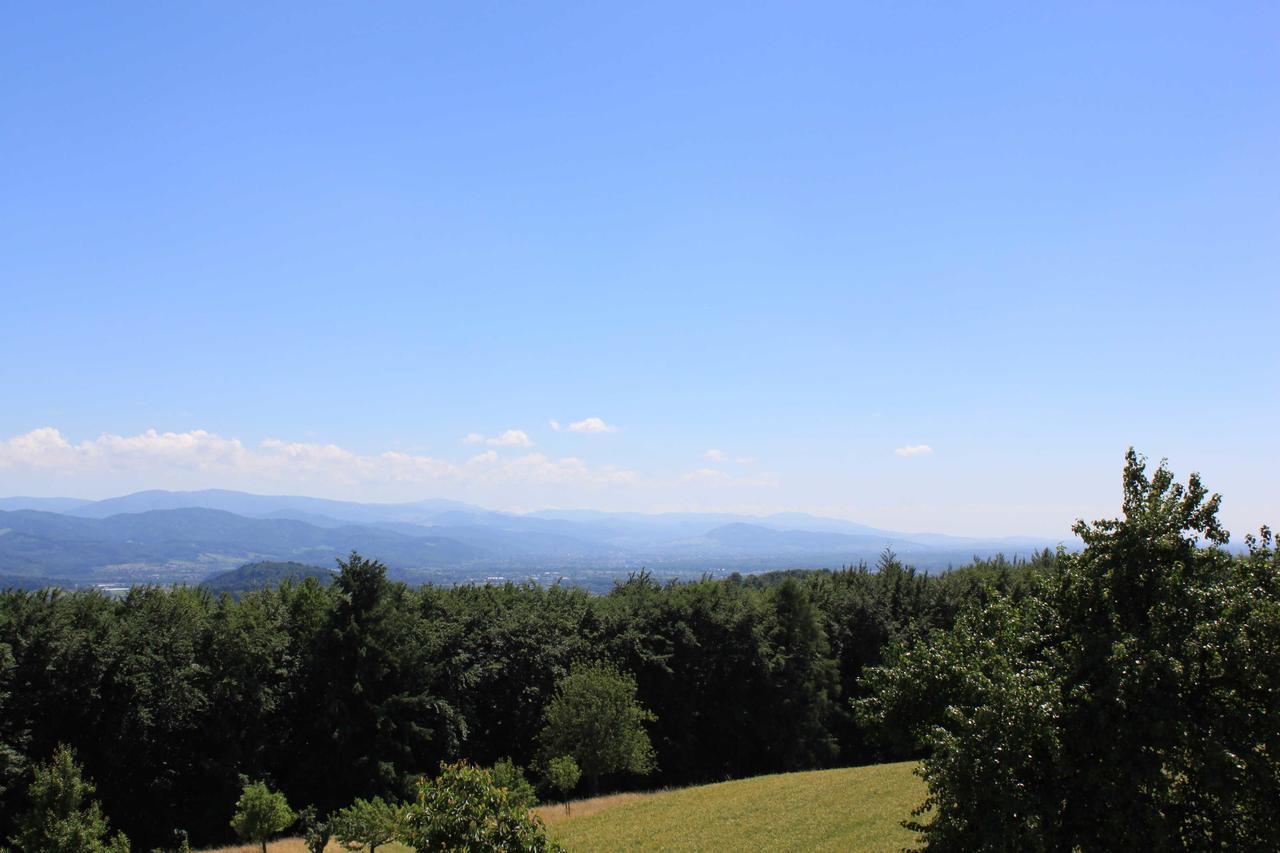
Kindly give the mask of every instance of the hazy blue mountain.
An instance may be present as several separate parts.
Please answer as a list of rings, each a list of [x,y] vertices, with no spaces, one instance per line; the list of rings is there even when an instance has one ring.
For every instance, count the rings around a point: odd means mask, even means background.
[[[877,532],[870,534],[859,534],[816,532],[804,530],[782,530],[738,522],[716,528],[706,533],[705,538],[725,547],[754,554],[765,553],[820,553],[865,552],[868,548],[879,552],[888,547],[898,552],[927,550],[929,546]]]
[[[154,510],[200,508],[220,510],[246,516],[263,516],[289,512],[320,516],[348,523],[372,523],[380,521],[427,521],[443,512],[465,510],[483,513],[485,511],[460,502],[445,500],[429,500],[400,504],[370,504],[297,496],[269,496],[222,489],[180,492],[151,490],[94,502],[76,507],[70,513],[84,517],[103,518],[122,513],[139,513]]]
[[[853,522],[798,513],[752,516],[721,513],[618,513],[584,510],[550,510],[524,514],[496,512],[454,501],[434,500],[395,504],[368,504],[294,496],[266,496],[226,490],[175,492],[154,490],[91,503],[66,499],[62,513],[36,510],[0,511],[0,573],[21,577],[99,578],[103,573],[134,582],[194,581],[247,562],[290,561],[328,566],[352,549],[385,562],[401,578],[447,582],[479,578],[549,576],[592,577],[592,584],[642,566],[673,573],[820,567],[873,561],[887,547],[925,570],[933,570],[999,552],[1025,556],[1054,542],[1026,538],[984,539],[884,530]]]
[[[412,536],[368,526],[321,527],[288,519],[254,519],[204,507],[117,514],[101,519],[32,511],[0,512],[0,572],[18,575],[76,575],[112,566],[219,563],[232,559],[243,562],[254,558],[329,563],[355,549],[378,558],[390,566],[413,569],[447,567],[470,563],[491,555],[483,549],[440,536]]]
[[[64,497],[36,497],[16,496],[14,497],[0,497],[0,511],[32,510],[62,513],[70,512],[77,508],[94,502],[89,500]]]

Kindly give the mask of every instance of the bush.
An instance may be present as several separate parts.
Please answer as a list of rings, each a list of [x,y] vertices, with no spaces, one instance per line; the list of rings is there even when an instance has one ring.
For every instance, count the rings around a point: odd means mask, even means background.
[[[358,799],[351,805],[334,813],[328,820],[329,828],[335,838],[348,850],[360,850],[374,853],[378,846],[389,843],[396,838],[400,817],[400,808],[377,797],[370,800]]]
[[[489,770],[494,783],[499,787],[507,790],[511,801],[516,806],[527,809],[531,808],[537,803],[537,797],[533,786],[528,780],[523,770],[509,758],[502,758]]]
[[[523,851],[530,853],[562,850],[547,839],[541,820],[513,802],[507,790],[496,785],[488,771],[460,762],[453,764],[442,764],[440,775],[434,779],[419,781],[416,802],[405,806],[399,839],[419,853],[429,851]]]
[[[321,818],[317,809],[314,805],[309,805],[298,813],[297,822],[302,830],[304,844],[310,853],[323,853],[331,837],[329,821]]]

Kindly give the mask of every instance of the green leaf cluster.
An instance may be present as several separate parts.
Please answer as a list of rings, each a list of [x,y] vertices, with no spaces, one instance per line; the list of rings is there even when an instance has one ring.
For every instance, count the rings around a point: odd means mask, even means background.
[[[121,832],[108,839],[109,826],[98,802],[93,798],[95,786],[84,778],[70,748],[61,744],[55,751],[50,761],[35,767],[33,780],[28,789],[30,809],[17,819],[17,832],[10,841],[22,853],[129,853],[129,842]]]
[[[377,847],[389,843],[395,839],[399,830],[401,811],[399,807],[376,796],[371,799],[357,799],[349,806],[335,812],[329,817],[328,826],[333,836],[347,849],[376,853]]]
[[[266,853],[266,842],[292,825],[296,817],[283,794],[270,789],[264,781],[245,782],[241,795],[235,805],[235,812],[230,825],[240,838],[246,841],[259,843],[263,853]]]
[[[655,715],[643,708],[636,699],[637,689],[635,679],[606,663],[592,663],[577,666],[561,681],[554,696],[544,712],[545,724],[539,738],[547,761],[563,755],[571,755],[579,767],[590,791],[594,792],[604,774],[622,773],[648,775],[656,769],[654,751],[644,725],[656,719]]]
[[[1280,668],[1280,562],[1267,529],[1242,558],[1223,549],[1228,537],[1216,518],[1220,497],[1209,495],[1196,474],[1180,485],[1163,463],[1148,477],[1144,460],[1130,450],[1123,477],[1123,517],[1075,526],[1086,547],[1080,554],[1062,555],[1019,602],[1001,595],[961,616],[954,628],[897,647],[888,665],[868,672],[859,711],[867,722],[890,732],[909,732],[929,753],[922,768],[931,792],[918,817],[929,850],[1280,850]]]
[[[509,792],[495,784],[490,772],[463,762],[442,765],[436,779],[419,781],[416,801],[405,806],[400,839],[418,853],[444,850],[474,852],[499,850],[525,853],[540,853],[559,850],[558,846],[548,840],[540,820],[511,799]]]

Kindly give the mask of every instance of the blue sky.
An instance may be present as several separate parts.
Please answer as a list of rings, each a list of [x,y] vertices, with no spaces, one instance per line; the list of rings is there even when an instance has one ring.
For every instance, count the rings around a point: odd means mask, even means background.
[[[1073,518],[1115,514],[1122,454],[1130,444],[1225,493],[1225,518],[1237,532],[1280,519],[1277,317],[1280,313],[1280,13],[1274,4],[401,4],[31,4],[8,9],[0,34],[0,493],[104,495],[145,487],[231,487],[371,499],[456,497],[503,508],[810,510],[901,529],[983,534],[1063,534]]]

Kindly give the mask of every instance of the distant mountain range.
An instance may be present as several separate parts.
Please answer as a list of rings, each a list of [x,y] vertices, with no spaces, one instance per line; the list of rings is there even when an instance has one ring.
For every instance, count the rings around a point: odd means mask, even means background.
[[[667,575],[841,565],[873,560],[887,547],[927,571],[998,553],[1024,556],[1057,543],[1035,538],[982,539],[882,530],[847,521],[792,512],[761,517],[710,513],[637,514],[588,511],[545,511],[523,514],[496,512],[454,501],[434,500],[396,504],[370,504],[294,496],[265,496],[225,490],[186,492],[148,491],[97,501],[62,498],[0,498],[0,576],[19,581],[44,578],[66,583],[193,582],[248,562],[283,561],[329,566],[353,549],[381,560],[403,577],[451,582],[487,578],[613,576],[643,567]]]

